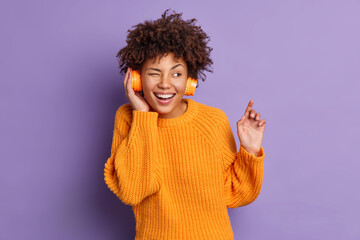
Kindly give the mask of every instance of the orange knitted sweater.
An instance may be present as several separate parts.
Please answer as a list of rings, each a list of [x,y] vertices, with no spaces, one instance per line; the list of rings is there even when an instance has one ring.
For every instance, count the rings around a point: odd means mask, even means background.
[[[159,118],[157,112],[146,112],[133,110],[129,103],[120,106],[116,113],[111,151],[111,155],[105,164],[104,175],[107,186],[124,204],[132,206],[136,222],[136,233],[135,240],[146,239],[163,239],[170,240],[175,239],[198,240],[202,239],[229,240],[234,238],[227,208],[234,208],[247,205],[254,201],[261,191],[263,174],[264,151],[262,145],[258,156],[249,153],[240,145],[239,152],[226,114],[220,109],[203,104],[191,99],[183,99],[188,105],[186,112],[178,117],[169,119]]]

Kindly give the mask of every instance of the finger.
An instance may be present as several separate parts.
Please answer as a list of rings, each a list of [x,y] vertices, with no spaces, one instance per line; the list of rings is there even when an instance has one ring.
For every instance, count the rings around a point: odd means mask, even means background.
[[[258,125],[260,126],[264,126],[266,122],[265,118],[264,120],[263,118],[259,123]]]
[[[128,76],[129,69],[128,67],[123,80],[123,86],[125,90],[125,85],[127,74]]]
[[[256,113],[255,109],[252,109],[250,112],[250,118],[254,118],[255,117],[255,113]]]
[[[259,121],[260,119],[261,114],[258,112],[257,114],[256,112],[255,119],[255,120]]]
[[[125,75],[123,83],[123,86],[126,92],[127,88],[126,90],[127,83],[127,80],[129,76],[130,72],[130,69],[129,66]]]
[[[254,100],[253,102],[252,98],[249,102],[245,111],[245,114],[243,114],[247,117],[249,117],[250,111],[253,105]]]
[[[237,125],[240,124],[242,124],[245,118],[245,115],[243,115],[241,119],[237,121]]]
[[[142,97],[140,93],[141,92],[135,92],[135,95],[140,98],[142,98]]]
[[[132,89],[130,88],[132,88],[131,84],[132,74],[132,69],[130,68],[129,74],[127,80],[126,86],[127,90],[128,93],[132,91]]]

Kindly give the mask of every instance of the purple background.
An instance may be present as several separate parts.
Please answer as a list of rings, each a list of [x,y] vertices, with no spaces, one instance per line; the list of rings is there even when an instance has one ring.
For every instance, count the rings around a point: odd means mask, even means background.
[[[127,31],[132,26],[145,20],[159,18],[166,7],[182,13],[184,19],[196,18],[211,40],[214,74],[207,73],[206,82],[200,81],[193,100],[223,109],[230,120],[238,147],[240,143],[237,136],[236,121],[241,118],[250,99],[254,99],[254,108],[267,122],[263,143],[266,156],[262,191],[256,201],[247,206],[228,210],[236,239],[360,239],[360,223],[359,160],[357,151],[359,143],[360,35],[360,1],[220,1],[215,3],[207,1],[105,1],[6,1],[0,2],[1,47],[0,70],[1,168],[0,239],[132,239],[135,235],[135,222],[130,206],[125,205],[105,186],[103,169],[110,152],[115,111],[121,105],[127,103],[115,55],[120,48],[124,47]]]

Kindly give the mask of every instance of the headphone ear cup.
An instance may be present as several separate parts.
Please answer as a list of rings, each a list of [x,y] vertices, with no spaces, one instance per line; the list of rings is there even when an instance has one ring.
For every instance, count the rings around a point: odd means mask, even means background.
[[[140,71],[135,70],[132,70],[131,84],[133,89],[133,90],[137,92],[142,91],[142,87],[141,76],[139,72]]]
[[[195,90],[197,86],[197,79],[196,79],[189,77],[187,81],[185,93],[185,95],[192,96],[194,95]]]

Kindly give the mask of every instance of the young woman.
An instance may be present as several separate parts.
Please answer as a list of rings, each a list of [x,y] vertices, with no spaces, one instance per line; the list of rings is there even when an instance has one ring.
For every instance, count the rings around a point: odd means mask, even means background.
[[[213,63],[209,56],[212,49],[206,45],[207,36],[200,27],[193,24],[195,20],[183,21],[178,13],[166,16],[167,9],[160,19],[139,24],[128,35],[127,46],[120,50],[118,54],[121,71],[127,70],[124,80],[124,87],[129,103],[120,106],[116,112],[111,153],[105,165],[104,173],[105,181],[110,190],[124,203],[132,207],[136,221],[136,239],[234,239],[233,233],[227,209],[248,205],[256,199],[261,190],[263,175],[264,150],[261,145],[265,127],[265,119],[260,120],[260,113],[252,109],[253,99],[249,103],[242,118],[237,122],[237,132],[241,144],[238,151],[229,121],[225,113],[220,109],[203,104],[189,98],[184,98],[189,78],[196,78],[204,70],[211,71],[207,67]],[[134,91],[131,81],[133,75],[131,70],[136,70],[141,74],[142,93]]]

